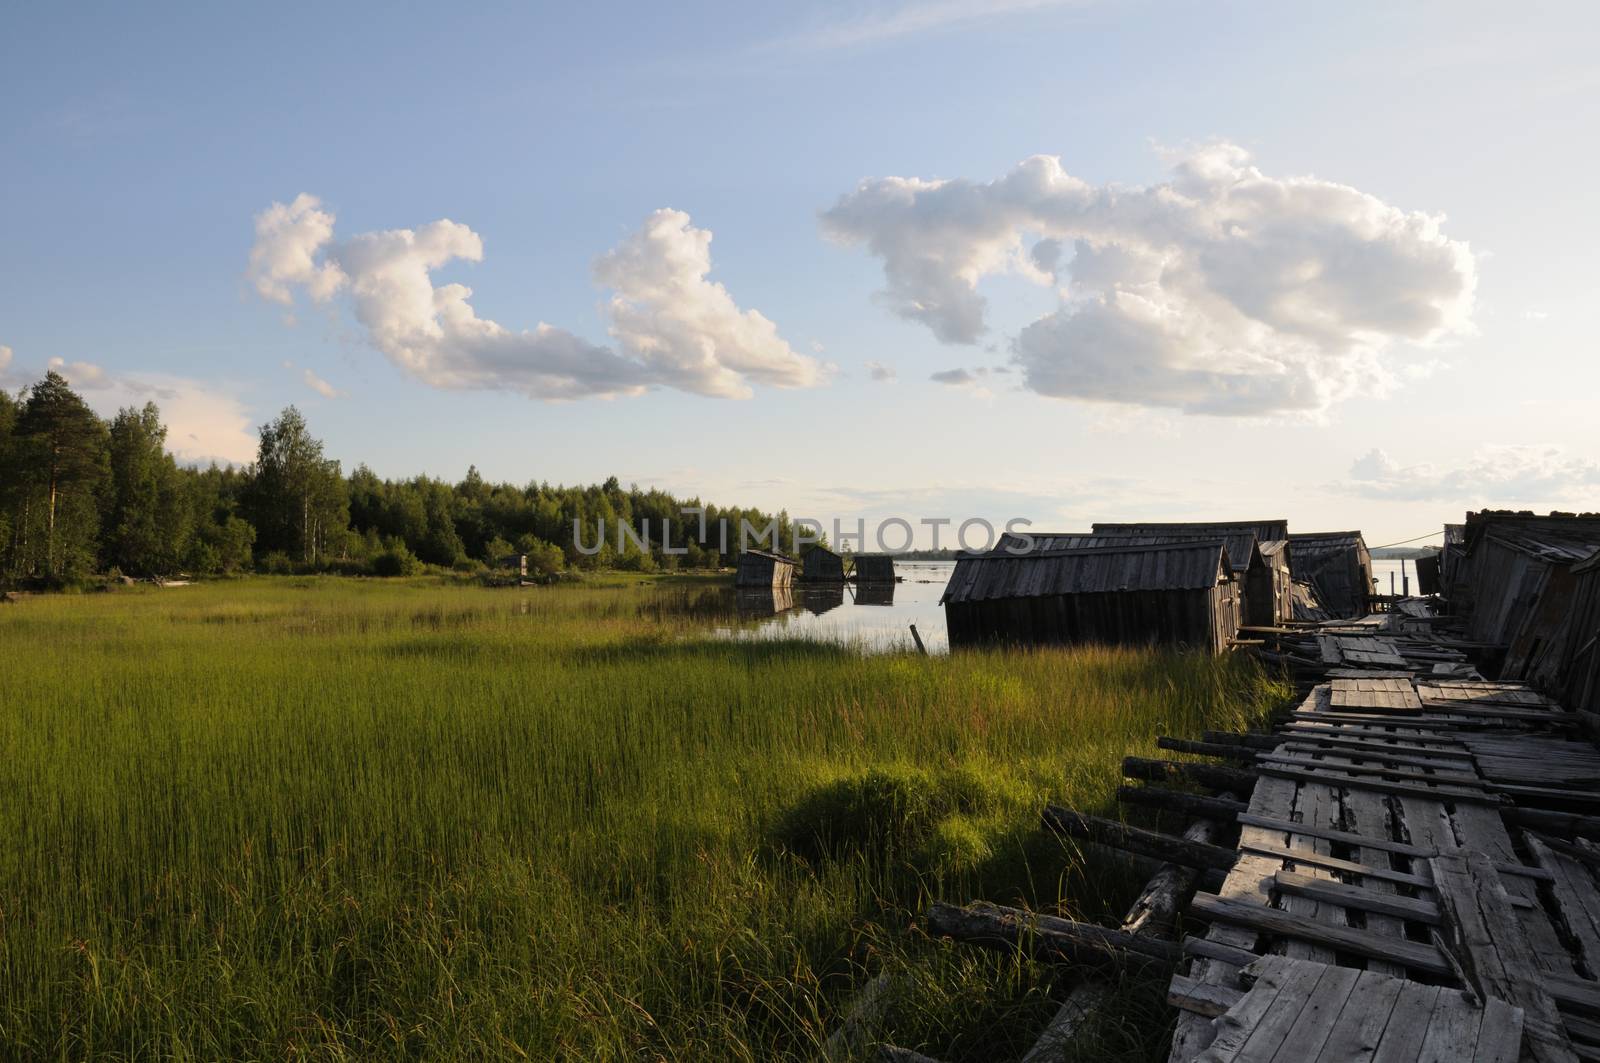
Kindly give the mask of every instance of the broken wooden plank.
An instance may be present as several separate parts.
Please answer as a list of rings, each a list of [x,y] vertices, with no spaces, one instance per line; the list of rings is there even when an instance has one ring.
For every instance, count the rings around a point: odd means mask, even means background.
[[[1459,854],[1443,854],[1430,860],[1437,895],[1449,937],[1477,991],[1484,997],[1497,997],[1524,1010],[1524,1044],[1532,1058],[1543,1061],[1576,1061],[1551,992],[1547,989],[1525,931],[1489,858],[1478,851]]]
[[[1437,976],[1450,976],[1454,971],[1435,947],[1407,940],[1385,937],[1360,929],[1323,923],[1276,909],[1229,900],[1206,893],[1196,893],[1191,910],[1198,917],[1225,922],[1292,939],[1307,941],[1362,956],[1393,960],[1413,969]]]
[[[1219,1016],[1237,1004],[1244,994],[1239,990],[1220,985],[1202,982],[1181,974],[1175,974],[1169,982],[1166,1000],[1170,1005],[1195,1014],[1211,1017]]]
[[[1430,901],[1403,897],[1393,894],[1385,894],[1332,880],[1321,879],[1289,871],[1279,871],[1274,878],[1279,891],[1366,912],[1435,924],[1440,922],[1439,906]],[[1368,929],[1375,929],[1368,920]]]

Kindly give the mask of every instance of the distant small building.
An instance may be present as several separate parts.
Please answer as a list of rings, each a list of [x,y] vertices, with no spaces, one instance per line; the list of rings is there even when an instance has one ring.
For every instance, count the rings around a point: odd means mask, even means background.
[[[748,550],[740,553],[736,573],[736,586],[743,588],[789,588],[794,581],[796,562],[785,555],[759,550]]]
[[[1289,534],[1291,570],[1294,578],[1307,581],[1315,588],[1318,600],[1331,617],[1347,619],[1366,615],[1370,596],[1373,592],[1371,558],[1361,533],[1357,531]]]
[[[886,554],[856,554],[854,558],[853,573],[857,584],[892,583],[896,580],[893,556]]]
[[[499,557],[494,563],[494,568],[500,571],[522,577],[526,577],[528,573],[528,560],[526,554],[512,554]]]
[[[1224,543],[1215,541],[1149,546],[1107,546],[1086,549],[1040,550],[1020,555],[999,549],[979,554],[961,554],[942,598],[952,647],[994,643],[1030,645],[1085,643],[1180,645],[1209,652],[1222,652],[1239,627],[1239,589]]]
[[[819,545],[814,545],[802,556],[803,579],[809,583],[844,583],[844,568],[842,556],[827,548]]]

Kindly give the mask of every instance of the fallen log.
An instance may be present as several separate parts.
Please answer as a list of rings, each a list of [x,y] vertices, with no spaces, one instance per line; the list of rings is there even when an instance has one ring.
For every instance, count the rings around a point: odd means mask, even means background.
[[[1253,761],[1255,755],[1254,751],[1237,745],[1180,739],[1167,736],[1158,736],[1157,744],[1160,749],[1226,759],[1241,760],[1247,762]]]
[[[1069,809],[1051,805],[1046,807],[1042,815],[1044,826],[1064,836],[1085,840],[1194,869],[1226,871],[1232,868],[1237,855],[1236,850],[1203,842],[1192,841],[1134,827],[1116,821],[1085,815]]]
[[[931,933],[1006,952],[1024,951],[1041,960],[1076,962],[1121,962],[1136,966],[1171,967],[1182,954],[1177,946],[1117,930],[1002,906],[985,904],[960,907],[936,901],[926,917]]]
[[[1120,802],[1182,813],[1191,817],[1226,823],[1232,822],[1238,814],[1247,811],[1249,803],[1222,797],[1210,797],[1153,786],[1124,786],[1118,789],[1117,796]]]
[[[1268,750],[1276,748],[1283,740],[1282,736],[1271,734],[1206,730],[1202,734],[1203,741],[1210,743],[1235,745],[1256,750]]]
[[[1124,776],[1145,781],[1165,782],[1177,780],[1187,781],[1215,790],[1252,791],[1257,776],[1256,772],[1236,768],[1194,763],[1183,763],[1132,756],[1123,760]]]

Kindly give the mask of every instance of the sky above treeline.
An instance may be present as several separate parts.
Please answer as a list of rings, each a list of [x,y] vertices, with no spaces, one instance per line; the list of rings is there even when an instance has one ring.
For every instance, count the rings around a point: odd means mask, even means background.
[[[823,519],[1022,518],[1067,531],[1097,520],[1287,518],[1297,530],[1361,527],[1373,545],[1419,536],[1479,505],[1600,510],[1600,434],[1594,427],[1600,212],[1593,209],[1600,11],[1592,5],[1133,3],[940,0],[860,5],[276,5],[30,5],[0,12],[0,383],[13,391],[55,366],[103,413],[153,398],[180,460],[250,461],[257,427],[292,402],[345,467],[458,479],[472,463],[490,480],[628,483]]]

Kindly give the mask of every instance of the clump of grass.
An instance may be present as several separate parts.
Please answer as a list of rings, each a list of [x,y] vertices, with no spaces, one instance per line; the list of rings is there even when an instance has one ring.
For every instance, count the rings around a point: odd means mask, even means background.
[[[926,940],[916,922],[930,900],[983,898],[1091,915],[1117,910],[1135,884],[1117,861],[1088,861],[1036,829],[1046,800],[1092,810],[1109,805],[1124,753],[1149,750],[1155,736],[1246,725],[1285,692],[1244,661],[1114,649],[878,657],[791,639],[748,644],[715,636],[693,581],[616,581],[508,592],[438,581],[255,580],[26,602],[0,611],[0,643],[6,650],[0,733],[0,1042],[11,1057],[756,1059],[812,1057],[863,979],[891,969],[909,978],[883,1030],[949,1059],[980,1058],[1002,1016],[1023,1040],[1046,1020],[1063,973]]]

